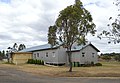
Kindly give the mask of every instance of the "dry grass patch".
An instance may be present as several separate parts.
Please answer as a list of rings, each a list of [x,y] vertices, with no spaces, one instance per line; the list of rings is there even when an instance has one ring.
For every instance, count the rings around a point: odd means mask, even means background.
[[[97,67],[73,67],[73,72],[68,72],[69,68],[70,67],[66,67],[62,66],[62,67],[49,66],[33,65],[30,64],[20,65],[15,66],[17,65],[10,65],[4,64],[4,66],[15,68],[23,71],[35,74],[42,76],[50,76],[57,77],[55,76],[60,77],[120,77],[120,61],[119,63],[117,62],[102,62],[103,66]]]

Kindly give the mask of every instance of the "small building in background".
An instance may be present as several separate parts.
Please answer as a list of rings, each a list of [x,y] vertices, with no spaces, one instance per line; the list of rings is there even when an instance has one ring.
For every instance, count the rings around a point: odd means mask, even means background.
[[[27,63],[28,59],[32,59],[32,52],[14,52],[13,54],[12,52],[11,61],[11,62],[17,65],[18,64],[22,64]]]

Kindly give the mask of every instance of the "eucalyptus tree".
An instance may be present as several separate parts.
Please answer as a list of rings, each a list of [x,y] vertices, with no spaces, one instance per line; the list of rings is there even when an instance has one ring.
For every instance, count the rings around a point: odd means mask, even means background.
[[[27,48],[26,47],[24,44],[20,44],[18,48],[18,52],[19,51]]]
[[[107,42],[110,43],[112,42],[116,44],[116,43],[120,43],[120,14],[118,14],[116,18],[110,17],[109,19],[110,23],[108,25],[107,23],[107,28],[108,26],[109,30],[103,30],[101,34],[98,35],[98,38],[103,39],[101,38],[106,38],[110,41]],[[114,0],[116,1],[112,4],[114,4],[118,7],[118,11],[120,11],[120,1],[118,0]]]
[[[50,45],[53,46],[57,44],[57,40],[56,42],[57,38],[56,34],[57,28],[56,26],[51,26],[50,25],[49,29],[48,33],[49,31],[48,36],[48,43],[52,44]]]
[[[12,46],[12,51],[15,52],[19,51],[18,50],[18,46],[17,43],[14,43],[13,48]]]
[[[57,18],[54,26],[50,26],[49,28],[48,37],[48,43],[52,44],[50,45],[54,45],[58,44],[57,41],[61,41],[63,45],[63,47],[65,47],[67,51],[68,55],[69,66],[70,66],[69,72],[72,72],[72,63],[71,58],[72,54],[71,49],[74,43],[77,43],[81,45],[81,44],[85,44],[86,42],[86,36],[89,32],[90,33],[94,35],[96,30],[95,29],[96,26],[95,25],[93,22],[92,16],[91,15],[89,11],[85,9],[81,1],[79,0],[75,0],[75,4],[68,6],[64,10],[60,11],[58,18]]]

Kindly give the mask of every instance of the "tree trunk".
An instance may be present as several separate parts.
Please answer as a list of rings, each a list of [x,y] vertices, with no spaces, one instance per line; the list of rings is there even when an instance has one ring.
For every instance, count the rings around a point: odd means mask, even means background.
[[[8,59],[8,63],[10,63],[9,57]]]
[[[72,72],[72,63],[71,59],[71,55],[72,54],[68,55],[69,61],[69,68],[70,66],[69,72]]]
[[[68,50],[68,55],[69,67],[70,67],[69,72],[72,72],[72,62],[71,57],[72,59],[71,55],[72,57],[71,53],[71,49]]]

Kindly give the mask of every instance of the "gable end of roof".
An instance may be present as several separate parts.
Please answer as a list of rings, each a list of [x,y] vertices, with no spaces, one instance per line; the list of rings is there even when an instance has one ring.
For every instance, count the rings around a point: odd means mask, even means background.
[[[97,52],[100,52],[100,50],[98,50],[95,46],[90,43],[89,45],[94,48]]]

